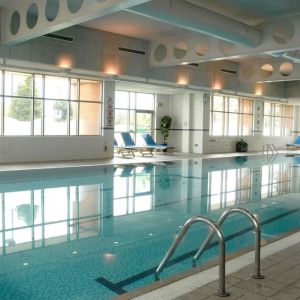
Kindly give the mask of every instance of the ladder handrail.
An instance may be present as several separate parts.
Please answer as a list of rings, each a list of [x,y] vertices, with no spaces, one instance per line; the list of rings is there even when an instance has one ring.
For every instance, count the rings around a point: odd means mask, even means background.
[[[273,143],[267,143],[263,145],[263,152],[264,154],[266,150],[267,152],[267,156],[269,152],[269,149],[272,153],[273,154],[278,154],[278,152],[276,148]]]
[[[207,224],[211,228],[211,232],[216,233],[219,241],[219,246],[220,250],[219,255],[219,288],[215,295],[224,297],[229,296],[225,289],[225,243],[223,235],[218,225],[211,220],[205,217],[201,216],[196,216],[191,218],[186,222],[176,238],[173,242],[171,246],[163,259],[156,270],[156,275],[158,275],[162,270],[181,242],[186,233],[189,229],[194,223],[203,222]]]
[[[254,226],[255,230],[256,237],[255,248],[255,267],[254,272],[251,276],[251,277],[256,279],[260,279],[265,278],[261,275],[260,268],[260,254],[261,238],[261,234],[260,225],[255,216],[248,210],[244,208],[232,208],[228,209],[222,214],[217,223],[217,224],[220,228],[221,226],[229,215],[235,213],[240,213],[248,217],[252,222]],[[215,234],[212,230],[197,252],[194,257],[194,261],[196,261],[203,252],[207,246],[210,242],[214,235]]]

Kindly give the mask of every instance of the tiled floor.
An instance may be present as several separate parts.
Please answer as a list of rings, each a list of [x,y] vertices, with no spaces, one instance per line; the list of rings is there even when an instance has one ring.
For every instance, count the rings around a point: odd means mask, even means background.
[[[270,299],[289,300],[300,299],[300,243],[297,244],[263,259],[261,263],[262,269],[262,273],[265,277],[265,279],[257,280],[250,278],[249,275],[253,267],[251,265],[244,268],[239,271],[226,276],[226,290],[231,294],[227,298],[228,300],[232,299],[255,300]],[[212,300],[221,298],[214,295],[214,293],[218,286],[218,281],[214,281],[183,296],[176,298],[176,300],[198,300],[203,299]]]

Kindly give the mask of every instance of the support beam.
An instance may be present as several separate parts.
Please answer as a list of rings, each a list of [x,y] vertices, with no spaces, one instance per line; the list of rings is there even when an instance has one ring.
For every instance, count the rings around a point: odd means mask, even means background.
[[[100,17],[111,14],[130,7],[148,2],[150,0],[66,0],[62,1],[56,0],[37,0],[33,2],[32,0],[9,0],[2,10],[2,24],[1,28],[2,44],[7,45],[12,45],[32,39],[67,27],[75,25]]]
[[[171,66],[190,63],[197,63],[241,57],[253,56],[263,54],[273,54],[277,52],[286,52],[296,50],[300,48],[300,20],[298,16],[276,19],[260,25],[263,36],[261,44],[255,48],[251,48],[243,45],[239,45],[214,38],[210,36],[202,34],[195,34],[180,38],[165,40],[160,40],[152,41],[150,55],[150,64],[152,67],[165,66]]]
[[[275,58],[270,55],[270,59],[256,60],[251,60],[240,64],[238,74],[238,78],[239,82],[247,84],[270,82],[291,81],[300,80],[300,64],[296,63],[289,59],[283,58]],[[256,92],[258,96],[260,93],[259,89]]]
[[[182,0],[163,1],[159,0],[154,0],[148,3],[134,7],[129,8],[126,10],[155,20],[163,22],[198,33],[204,34],[230,42],[240,45],[243,45],[249,47],[255,47],[259,45],[262,37],[261,32],[257,29],[248,25],[230,18]]]

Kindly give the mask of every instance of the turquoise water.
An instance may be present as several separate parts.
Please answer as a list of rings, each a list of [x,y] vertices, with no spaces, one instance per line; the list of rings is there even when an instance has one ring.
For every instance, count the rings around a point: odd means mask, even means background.
[[[103,166],[10,172],[0,172],[0,299],[110,299],[118,295],[154,282],[154,271],[182,226],[188,218],[197,215],[203,215],[216,220],[226,208],[237,206],[247,208],[258,214],[262,225],[262,238],[268,240],[300,228],[300,166],[295,158],[279,156],[271,162],[265,157],[256,156],[213,159],[195,159],[153,164],[139,164],[131,166]],[[176,252],[168,267],[162,273],[162,278],[166,278],[192,268],[192,256],[206,236],[207,230],[204,225],[193,226]],[[254,235],[250,222],[244,216],[232,216],[222,226],[226,240],[226,252],[232,253],[253,245]],[[204,263],[218,256],[218,250],[214,242],[197,263]]]

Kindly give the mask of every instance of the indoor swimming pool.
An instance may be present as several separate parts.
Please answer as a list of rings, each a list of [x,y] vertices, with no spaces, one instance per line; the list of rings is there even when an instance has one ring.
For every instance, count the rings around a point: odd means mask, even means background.
[[[0,299],[102,299],[109,299],[155,282],[155,270],[182,226],[191,216],[202,215],[217,220],[224,210],[231,207],[244,207],[257,214],[262,226],[262,239],[264,243],[300,229],[300,158],[281,155],[276,157],[258,156],[205,159],[189,159],[151,163],[97,166],[0,172]],[[207,235],[208,229],[202,224],[193,226],[161,275],[162,279],[168,278],[192,268],[192,258]],[[250,221],[242,215],[229,217],[222,227],[226,242],[226,253],[233,254],[254,245],[254,232]],[[218,246],[214,241],[197,262],[200,266],[218,256]]]

